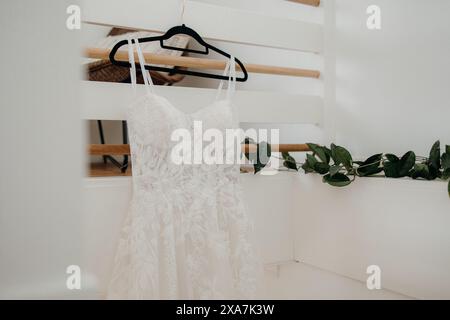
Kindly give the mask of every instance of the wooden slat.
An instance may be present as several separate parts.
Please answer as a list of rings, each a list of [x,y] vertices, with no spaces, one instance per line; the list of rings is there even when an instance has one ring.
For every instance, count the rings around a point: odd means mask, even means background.
[[[93,156],[112,155],[116,156],[121,155],[131,155],[129,144],[89,144],[88,147],[88,154]],[[303,152],[310,151],[309,147],[305,144],[273,144],[271,146],[272,152]],[[242,152],[251,153],[257,152],[257,148],[256,145],[242,145]]]
[[[144,53],[144,59],[152,64],[156,64],[192,68],[201,69],[224,70],[227,61],[221,60],[217,60],[180,56],[160,55],[149,53]],[[296,68],[292,68],[254,64],[245,64],[246,70],[250,73],[255,73],[281,75],[302,77],[319,78],[320,72],[316,70],[311,70]],[[86,48],[84,53],[86,57],[97,59],[109,59],[110,50],[102,48]],[[128,51],[121,50],[116,53],[116,60],[125,61],[129,61],[128,55]],[[135,51],[135,61],[139,61],[137,54]],[[237,70],[240,70],[240,66],[236,64]]]
[[[116,155],[114,156],[121,155],[130,155],[130,148],[128,144],[90,144],[88,147],[88,154],[91,155]]]
[[[318,7],[320,4],[320,0],[289,0],[289,1],[298,3],[306,5],[314,6]]]
[[[249,91],[237,90],[233,101],[239,113],[238,117],[240,122],[263,123],[277,123],[318,124],[322,123],[323,102],[321,97],[316,96],[300,95],[277,92]],[[133,91],[129,84],[86,81],[82,81],[81,85],[82,101],[82,119],[91,120],[126,120],[126,112],[128,107],[135,98]],[[187,113],[193,112],[211,103],[215,99],[216,89],[181,87],[156,86],[155,92],[165,97],[180,110]],[[137,85],[137,97],[145,94],[144,85]]]
[[[91,163],[89,166],[88,171],[87,173],[89,177],[104,177],[125,176],[131,176],[132,174],[132,169],[130,164],[129,166],[125,172],[121,172],[119,168],[108,162],[109,163]]]
[[[174,25],[178,25],[182,22],[194,29],[205,39],[217,40],[254,45],[318,53],[322,53],[323,39],[322,25],[304,22],[291,19],[284,19],[232,8],[193,1],[186,1],[183,22],[181,18],[181,0],[136,0],[132,1],[114,0],[93,0],[84,2],[82,18],[84,22],[108,26],[114,26],[149,31],[164,32]]]

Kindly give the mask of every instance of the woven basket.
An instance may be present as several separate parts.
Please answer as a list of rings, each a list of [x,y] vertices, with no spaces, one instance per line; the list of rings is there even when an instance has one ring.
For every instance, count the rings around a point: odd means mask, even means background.
[[[115,82],[130,82],[130,70],[119,66],[112,65],[109,60],[99,60],[87,64],[87,76],[88,80],[92,81]],[[154,84],[159,85],[169,85],[178,82],[184,78],[184,76],[179,74],[170,74],[153,71],[149,71]],[[114,28],[109,32],[108,36],[115,36],[133,32],[135,30],[122,29],[118,28]],[[143,84],[144,83],[142,75],[139,71],[137,74],[137,83]]]

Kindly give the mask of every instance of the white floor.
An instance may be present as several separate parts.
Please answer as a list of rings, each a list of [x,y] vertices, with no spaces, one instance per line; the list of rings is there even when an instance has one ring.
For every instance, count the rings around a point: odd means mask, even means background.
[[[357,299],[361,300],[366,299],[410,299],[412,298],[386,290],[368,290],[365,283],[348,278],[301,263],[292,262],[288,264],[277,267],[266,268],[265,279],[267,287],[266,299],[287,299],[291,300],[302,299]]]

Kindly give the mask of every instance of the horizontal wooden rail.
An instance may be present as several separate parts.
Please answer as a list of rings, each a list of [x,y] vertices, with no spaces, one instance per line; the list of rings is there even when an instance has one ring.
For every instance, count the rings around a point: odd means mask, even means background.
[[[151,53],[144,53],[144,57],[147,62],[153,64],[166,65],[191,68],[201,69],[224,70],[227,61],[208,59],[179,56],[159,55]],[[255,64],[245,64],[245,67],[249,73],[271,74],[278,75],[302,77],[315,78],[320,78],[320,72],[316,70],[310,70],[306,69],[271,66]],[[110,49],[98,48],[86,48],[84,54],[86,57],[96,59],[101,59],[105,60],[109,58]],[[121,50],[116,53],[116,60],[125,61],[129,61],[128,55],[128,51]],[[135,51],[135,61],[138,61],[137,53]],[[237,70],[241,69],[236,65]]]
[[[320,0],[291,0],[289,1],[294,2],[307,5],[314,6],[318,7],[320,4]]]
[[[88,154],[93,156],[112,155],[130,155],[130,148],[128,144],[90,144],[88,147]],[[309,147],[305,144],[272,144],[271,147],[272,152],[305,152],[310,151]],[[256,145],[242,145],[242,152],[251,153],[255,153],[257,150]]]

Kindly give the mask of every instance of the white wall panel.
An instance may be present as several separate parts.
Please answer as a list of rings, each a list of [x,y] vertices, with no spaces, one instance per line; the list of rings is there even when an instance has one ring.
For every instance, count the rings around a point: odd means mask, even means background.
[[[240,91],[236,92],[234,102],[239,112],[239,121],[244,122],[258,122],[301,123],[320,124],[322,115],[322,101],[321,97],[254,91]],[[82,119],[126,120],[126,109],[135,97],[130,84],[82,81]],[[192,112],[213,102],[216,94],[216,89],[159,86],[155,88],[158,93],[165,97],[184,112]],[[145,95],[145,89],[143,85],[138,85],[137,95]]]
[[[367,278],[366,269],[369,265],[378,265],[381,269],[381,287],[412,297],[432,299],[450,299],[450,231],[450,203],[445,182],[412,181],[408,179],[398,179],[362,178],[345,188],[336,188],[323,184],[319,176],[298,175],[295,194],[296,208],[294,214],[296,221],[295,233],[296,237],[296,258],[309,264],[355,279],[365,282]]]
[[[191,27],[204,37],[210,39],[288,49],[318,53],[322,51],[323,38],[321,25],[317,24],[290,19],[285,19],[239,9],[186,0],[186,4],[183,19],[181,19],[181,1],[167,0],[135,0],[131,1],[113,0],[91,0],[84,3],[83,10],[83,22],[153,31],[164,32],[173,26],[183,23]]]

